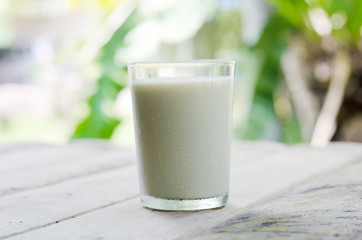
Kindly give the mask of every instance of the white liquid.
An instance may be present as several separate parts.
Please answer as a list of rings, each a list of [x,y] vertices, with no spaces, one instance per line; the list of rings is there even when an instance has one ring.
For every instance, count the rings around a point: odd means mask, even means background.
[[[174,199],[185,199],[208,198],[228,193],[229,177],[229,167],[231,132],[232,98],[232,90],[233,86],[231,78],[220,77],[212,78],[203,78],[173,79],[156,79],[134,80],[132,84],[132,90],[136,143],[139,161],[139,171],[141,183],[141,193],[147,195],[159,198]]]

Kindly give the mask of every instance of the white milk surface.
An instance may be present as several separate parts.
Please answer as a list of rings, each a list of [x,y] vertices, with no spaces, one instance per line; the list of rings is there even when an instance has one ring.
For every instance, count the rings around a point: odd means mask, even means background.
[[[229,167],[231,132],[232,104],[232,93],[233,85],[231,77],[220,77],[214,78],[202,77],[198,78],[174,79],[156,79],[134,80],[132,84],[133,105],[135,129],[141,187],[141,193],[147,195],[159,198],[174,199],[185,199],[208,198],[228,193],[229,177]]]

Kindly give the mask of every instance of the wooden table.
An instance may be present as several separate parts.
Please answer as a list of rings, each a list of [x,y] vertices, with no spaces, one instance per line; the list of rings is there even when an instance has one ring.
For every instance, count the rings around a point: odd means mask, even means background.
[[[326,148],[316,149],[306,145],[285,146],[281,144],[260,142],[234,142],[232,149],[230,200],[226,207],[221,209],[196,212],[167,212],[153,211],[142,207],[139,201],[137,175],[134,151],[117,147],[105,141],[79,141],[61,147],[41,144],[0,145],[0,239],[155,239],[362,239],[362,144],[352,143],[333,143]]]

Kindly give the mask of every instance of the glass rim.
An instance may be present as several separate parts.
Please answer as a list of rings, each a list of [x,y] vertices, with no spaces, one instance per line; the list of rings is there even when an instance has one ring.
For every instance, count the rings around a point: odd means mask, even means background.
[[[202,64],[208,65],[212,64],[227,65],[235,65],[236,61],[237,60],[221,59],[199,59],[195,60],[186,60],[166,61],[141,61],[129,62],[127,63],[127,67],[146,67],[154,65],[163,66],[174,66],[186,64],[186,65],[191,64]]]

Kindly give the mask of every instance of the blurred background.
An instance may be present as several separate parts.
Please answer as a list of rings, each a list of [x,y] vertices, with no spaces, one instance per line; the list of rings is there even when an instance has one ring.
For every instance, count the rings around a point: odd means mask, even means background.
[[[218,58],[238,60],[235,83],[233,139],[278,141],[290,144],[309,141],[313,146],[322,146],[331,141],[362,141],[362,0],[295,0],[291,1],[279,0],[81,0],[0,0],[0,142],[31,141],[61,144],[77,138],[102,138],[109,139],[119,145],[132,147],[134,142],[130,94],[127,85],[127,74],[126,63],[130,61],[181,60]]]

